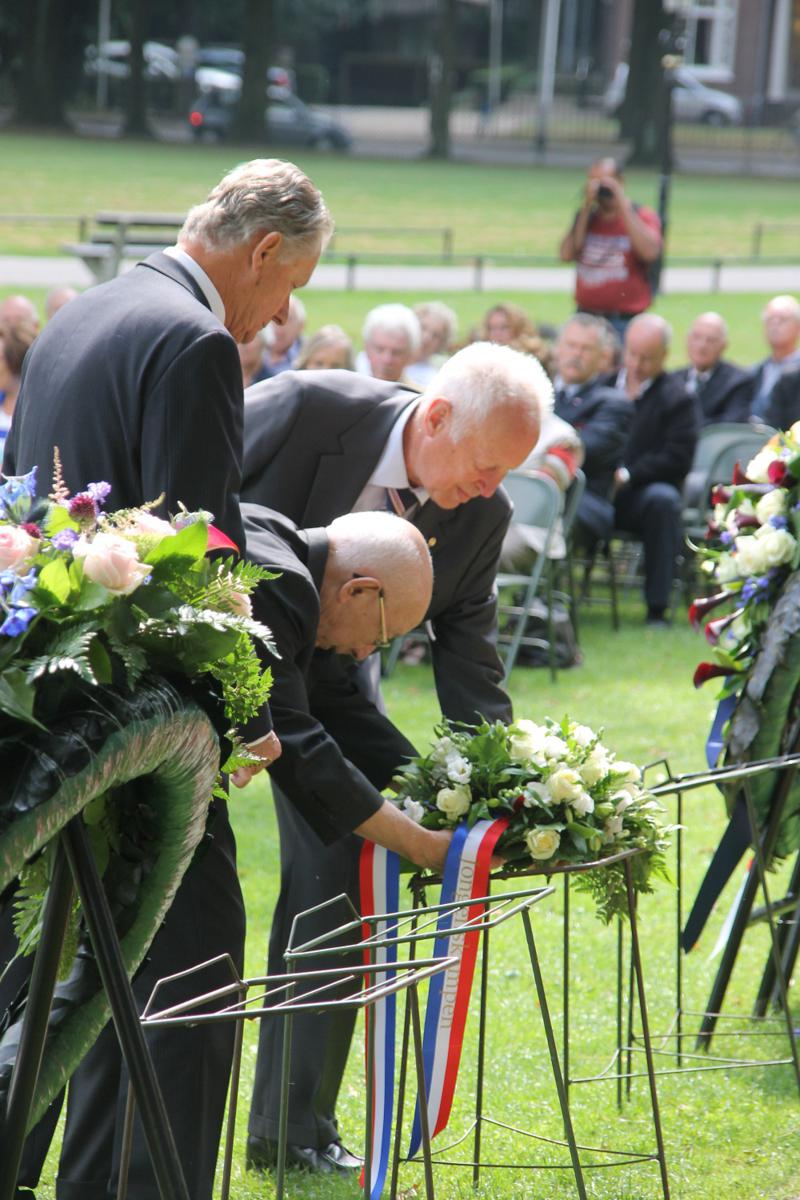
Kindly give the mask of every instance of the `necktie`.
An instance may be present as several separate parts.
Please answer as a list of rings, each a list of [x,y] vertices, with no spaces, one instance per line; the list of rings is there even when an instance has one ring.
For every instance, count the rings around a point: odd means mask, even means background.
[[[408,520],[418,506],[418,501],[414,492],[409,488],[387,488],[387,509]]]

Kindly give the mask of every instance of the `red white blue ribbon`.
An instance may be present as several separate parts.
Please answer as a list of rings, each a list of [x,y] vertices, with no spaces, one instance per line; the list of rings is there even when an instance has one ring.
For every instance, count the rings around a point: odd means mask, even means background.
[[[372,1107],[370,1200],[377,1200],[382,1191],[388,1167],[391,1137],[394,1084],[396,1009],[396,995],[392,994],[366,1009],[366,1021],[375,1021],[374,1065]],[[365,840],[360,857],[360,890],[362,915],[366,917],[379,913],[395,913],[399,907],[399,859],[397,854]],[[396,921],[363,922],[363,938],[378,941],[390,938],[397,928]],[[364,952],[364,962],[393,963],[397,961],[397,946],[390,941],[387,945],[371,950],[368,946]],[[394,978],[394,971],[375,972],[367,982],[376,986]]]
[[[480,919],[483,906],[477,904],[440,913],[433,956],[452,956],[457,960],[444,972],[434,976],[430,981],[423,1036],[423,1057],[429,1129],[431,1138],[444,1129],[449,1119],[457,1081],[480,933],[477,929],[453,938],[452,933],[472,920]],[[440,903],[463,902],[486,895],[492,855],[498,839],[508,824],[508,817],[492,821],[479,821],[469,830],[464,822],[456,828],[447,856]],[[421,1143],[420,1104],[417,1098],[408,1157],[415,1155]]]

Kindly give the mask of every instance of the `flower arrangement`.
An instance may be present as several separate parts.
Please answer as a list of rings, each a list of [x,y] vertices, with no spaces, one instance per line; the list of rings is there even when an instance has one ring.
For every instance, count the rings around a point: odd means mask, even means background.
[[[701,569],[715,586],[715,593],[694,601],[688,616],[697,629],[713,610],[725,606],[730,610],[705,622],[705,637],[713,649],[711,662],[700,663],[694,675],[695,687],[714,677],[723,678],[722,696],[735,695],[741,690],[760,645],[768,621],[784,582],[800,563],[800,421],[787,432],[775,435],[752,459],[743,473],[738,466],[731,486],[716,487],[712,494],[713,513],[705,544],[699,550]]]
[[[639,767],[616,758],[593,729],[565,718],[559,725],[549,719],[542,726],[524,718],[510,725],[484,722],[475,727],[445,722],[436,729],[437,740],[428,754],[414,759],[393,781],[398,804],[411,818],[429,828],[448,828],[465,819],[470,827],[478,820],[507,817],[509,823],[497,844],[497,853],[514,865],[586,863],[635,847],[643,852],[630,860],[635,890],[651,892],[653,875],[668,878],[665,860],[669,829],[660,822],[660,805],[643,789]],[[622,862],[575,875],[575,884],[594,894],[599,916],[605,921],[626,911],[625,873]]]
[[[94,483],[72,498],[62,483],[57,459],[55,486],[49,500],[37,500],[35,470],[24,476],[0,479],[0,740],[9,721],[44,728],[48,690],[66,676],[90,686],[113,684],[134,689],[146,671],[197,678],[206,674],[216,680],[229,724],[241,724],[257,713],[268,698],[270,674],[261,669],[255,642],[272,648],[268,629],[251,618],[250,593],[270,573],[250,563],[208,558],[208,550],[236,547],[211,525],[211,514],[181,511],[168,522],[152,514],[153,505],[106,514],[102,510],[110,490],[108,483]]]
[[[248,562],[208,556],[208,550],[237,548],[211,524],[211,514],[182,510],[168,521],[153,515],[154,504],[112,513],[102,511],[111,487],[95,482],[73,497],[64,486],[57,454],[54,487],[49,499],[36,498],[36,470],[25,476],[0,478],[0,774],[9,785],[0,799],[0,835],[13,831],[15,820],[42,802],[42,779],[53,766],[65,779],[90,750],[96,723],[116,713],[147,709],[151,726],[171,720],[175,686],[200,704],[234,749],[223,769],[228,771],[251,759],[233,730],[261,711],[269,693],[270,673],[262,669],[256,643],[273,650],[269,630],[251,617],[250,593],[270,573]],[[152,818],[158,802],[136,803],[121,793],[111,805],[102,789],[84,813],[101,873],[111,859],[130,876],[119,891],[135,895],[154,854]],[[44,897],[52,871],[54,841],[22,868],[16,896],[15,924],[22,953],[30,952],[38,941]],[[63,718],[83,714],[83,724],[69,744],[70,769],[55,760],[35,769],[36,780],[17,779],[27,768],[26,746],[57,744]],[[206,779],[210,801],[219,743],[210,730],[202,764],[190,765],[192,747],[183,751],[186,770]],[[74,917],[69,949],[79,934]],[[171,836],[180,844],[187,832],[179,830]],[[174,812],[182,811],[175,795]]]

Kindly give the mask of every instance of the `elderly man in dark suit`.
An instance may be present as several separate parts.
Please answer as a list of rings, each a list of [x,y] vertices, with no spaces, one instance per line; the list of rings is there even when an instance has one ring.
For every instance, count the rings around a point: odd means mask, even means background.
[[[697,420],[694,401],[685,389],[663,370],[672,332],[666,320],[654,314],[642,314],[631,321],[625,336],[623,367],[617,379],[617,387],[624,387],[633,404],[627,443],[620,467],[616,470],[615,527],[636,534],[644,544],[646,618],[648,625],[664,625],[681,544],[681,488],[692,463],[697,439]]]
[[[699,427],[723,422],[746,423],[749,417],[754,382],[748,372],[722,358],[728,343],[728,330],[726,322],[720,314],[710,311],[701,314],[693,321],[687,336],[688,365],[671,373],[675,380],[695,398]]]
[[[249,340],[270,320],[285,321],[291,291],[307,282],[332,225],[321,194],[296,166],[276,160],[256,160],[233,170],[187,218],[175,248],[155,255],[114,281],[88,291],[61,310],[41,335],[27,361],[17,413],[8,441],[6,471],[26,472],[37,465],[43,492],[52,471],[54,447],[59,447],[66,484],[76,491],[97,478],[112,484],[109,505],[119,509],[163,498],[163,509],[176,512],[179,503],[211,511],[217,524],[240,548],[245,543],[237,499],[241,473],[243,393],[236,342]],[[224,803],[216,802],[210,843],[189,870],[133,988],[142,1004],[158,978],[227,951],[241,966],[244,940],[244,911],[235,862],[235,846]],[[210,1198],[232,1051],[232,1032],[222,1025],[155,1033],[151,1047],[190,1195],[195,1200]],[[105,1200],[113,1191],[127,1083],[112,1028],[108,1026],[72,1081],[57,1189],[58,1200]],[[156,1200],[158,1192],[141,1132],[137,1128],[129,1191],[139,1200]],[[258,752],[268,763],[280,750],[266,723],[252,732]],[[35,1187],[37,1165],[27,1163],[19,1182]]]
[[[783,294],[772,298],[765,307],[762,314],[764,334],[770,350],[769,356],[751,368],[752,385],[751,418],[757,421],[766,420],[773,391],[784,374],[800,366],[800,304],[794,295]]]
[[[435,585],[428,613],[436,688],[443,713],[454,720],[511,719],[511,703],[501,684],[503,672],[496,650],[496,569],[511,510],[507,496],[498,488],[505,474],[525,460],[538,437],[540,398],[549,395],[550,383],[536,361],[508,348],[477,343],[459,352],[445,364],[421,396],[394,384],[334,371],[289,373],[249,389],[246,396],[243,498],[276,508],[303,526],[323,524],[346,512],[395,507],[423,533],[432,551]],[[341,1148],[334,1108],[352,1030],[352,1020],[345,1015],[335,1021],[305,1015],[294,1042],[289,1140],[301,1153],[306,1147],[334,1158],[338,1166],[353,1167],[357,1162]],[[298,912],[346,890],[355,893],[358,844],[308,848],[308,834],[280,793],[276,799],[281,838],[283,877],[279,912]],[[262,1026],[251,1115],[248,1159],[254,1167],[271,1161],[278,1125],[274,1080],[280,1064],[280,1042],[271,1026]],[[281,964],[282,938],[272,936],[269,961],[273,971]]]
[[[613,529],[614,511],[610,497],[616,468],[620,463],[632,414],[630,401],[625,393],[606,383],[601,375],[606,346],[606,333],[601,320],[589,314],[577,313],[563,325],[556,344],[555,414],[575,427],[586,453],[582,467],[586,478],[586,488],[577,511],[578,528],[588,540],[608,537]]]

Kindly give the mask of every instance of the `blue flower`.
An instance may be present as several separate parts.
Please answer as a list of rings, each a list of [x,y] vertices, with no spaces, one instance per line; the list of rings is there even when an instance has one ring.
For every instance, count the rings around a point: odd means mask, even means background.
[[[788,525],[788,521],[785,517],[778,515],[770,517],[768,521],[769,525],[776,529],[786,529]]]
[[[0,513],[15,522],[20,522],[27,516],[36,493],[36,466],[26,475],[3,477],[4,481],[0,486]]]
[[[721,533],[720,538],[721,542],[725,545],[729,545],[733,543],[734,539],[732,534],[726,530]]]
[[[0,633],[13,638],[26,631],[28,626],[37,614],[38,610],[31,606],[19,606],[11,609],[0,627]]]
[[[70,529],[64,529],[52,537],[51,543],[58,551],[67,551],[71,549],[79,538],[77,531]]]

